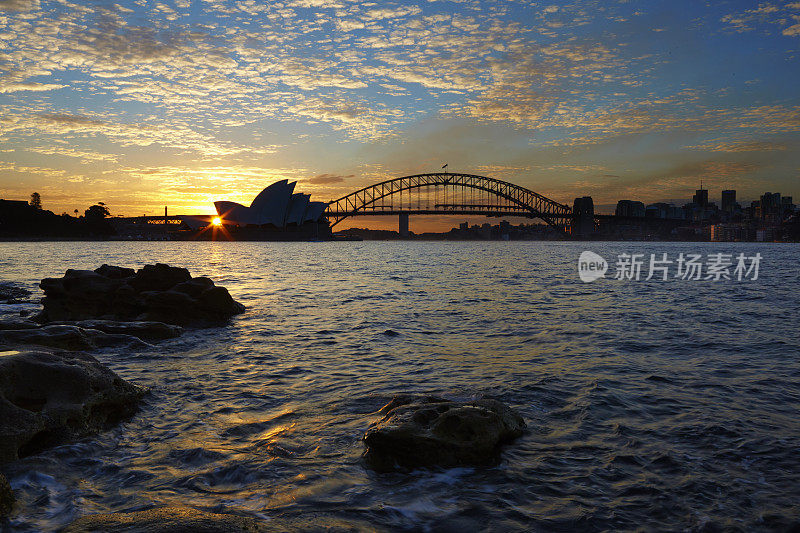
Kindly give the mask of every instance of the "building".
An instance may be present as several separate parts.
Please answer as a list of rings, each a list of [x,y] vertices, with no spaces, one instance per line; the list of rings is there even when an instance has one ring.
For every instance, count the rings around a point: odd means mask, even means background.
[[[310,202],[310,195],[299,193],[294,193],[296,182],[289,183],[288,180],[281,180],[270,185],[261,191],[248,207],[235,202],[225,201],[213,202],[223,225],[246,227],[250,226],[284,228],[291,226],[301,226],[306,223],[319,221],[328,205],[326,202]]]
[[[710,241],[729,242],[750,241],[755,240],[755,230],[746,224],[740,223],[724,223],[710,226]]]
[[[701,208],[705,208],[708,204],[708,190],[704,189],[700,188],[702,189],[697,190],[693,197],[692,202],[696,204]]]
[[[659,202],[657,203],[651,204],[646,207],[645,214],[646,218],[669,219],[685,219],[683,210],[679,207],[677,207],[669,203]]]
[[[646,209],[645,211],[645,206],[641,201],[619,200],[615,210],[615,215],[619,217],[645,217]]]
[[[782,219],[782,212],[781,197],[780,193],[775,193],[767,192],[761,196],[756,206],[756,217],[766,224],[772,225],[780,223]]]
[[[781,209],[783,218],[787,218],[794,214],[796,207],[793,203],[793,197],[789,196],[781,196]]]
[[[722,194],[721,203],[721,210],[726,213],[731,213],[735,210],[736,200],[736,190],[723,190],[721,194]]]

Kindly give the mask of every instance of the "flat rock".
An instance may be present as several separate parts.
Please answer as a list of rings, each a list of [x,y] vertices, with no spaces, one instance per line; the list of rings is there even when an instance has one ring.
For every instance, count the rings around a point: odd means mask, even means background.
[[[41,325],[29,319],[14,317],[0,319],[0,331],[7,330],[39,329]]]
[[[0,346],[12,347],[30,345],[44,346],[64,350],[90,350],[105,347],[119,347],[144,348],[152,346],[135,336],[124,334],[112,334],[93,329],[87,329],[72,325],[54,324],[37,328],[0,330]]]
[[[127,513],[118,513],[91,515],[77,519],[65,528],[62,533],[160,533],[243,533],[324,532],[328,533],[378,531],[378,529],[367,524],[350,522],[324,517],[312,517],[296,519],[277,518],[263,521],[237,515],[212,513],[187,507],[171,506]]]
[[[431,396],[398,396],[378,412],[385,416],[369,428],[364,437],[366,447],[365,458],[369,466],[378,471],[387,471],[420,467],[438,467],[449,468],[457,466],[491,464],[498,462],[501,445],[521,436],[526,426],[522,416],[501,402],[491,399],[482,399],[465,402],[457,402]]]
[[[117,334],[133,336],[146,341],[155,341],[178,337],[182,334],[183,330],[180,326],[154,321],[122,321],[94,319],[94,320],[73,321],[59,322],[60,325],[67,325],[76,326],[83,329],[96,330],[108,334]]]
[[[0,355],[0,464],[35,453],[45,448],[98,432],[132,415],[145,389],[126,382],[91,356],[83,353],[30,351]]]

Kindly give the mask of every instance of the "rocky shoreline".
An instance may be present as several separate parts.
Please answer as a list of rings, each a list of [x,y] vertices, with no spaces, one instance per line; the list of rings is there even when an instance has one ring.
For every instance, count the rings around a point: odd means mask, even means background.
[[[40,285],[44,292],[41,312],[31,317],[14,317],[0,321],[0,466],[51,447],[101,432],[133,415],[147,389],[124,380],[86,352],[107,347],[135,349],[153,347],[153,343],[180,336],[185,329],[225,324],[232,316],[244,312],[244,306],[232,299],[227,290],[205,277],[192,277],[187,270],[158,263],[138,270],[106,265],[92,271],[68,270],[62,278],[45,278]],[[520,436],[526,428],[523,418],[511,408],[491,398],[457,402],[438,397],[399,395],[374,414],[377,419],[368,427],[364,436],[364,466],[378,472],[402,472],[417,468],[446,468],[465,465],[477,466],[498,464],[502,446]],[[273,520],[264,522],[242,516],[218,514],[184,507],[166,507],[134,512],[84,516],[66,527],[68,532],[113,531],[165,532],[170,531],[271,531],[304,530],[349,531],[375,527],[342,522],[304,523]],[[13,491],[0,473],[0,526],[13,512]],[[0,284],[2,298],[16,302],[29,296],[25,290]]]

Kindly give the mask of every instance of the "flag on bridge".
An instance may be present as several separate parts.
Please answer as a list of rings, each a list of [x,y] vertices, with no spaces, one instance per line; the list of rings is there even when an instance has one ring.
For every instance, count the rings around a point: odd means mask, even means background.
[[[444,164],[442,167],[442,169],[446,169],[448,166],[448,164]]]

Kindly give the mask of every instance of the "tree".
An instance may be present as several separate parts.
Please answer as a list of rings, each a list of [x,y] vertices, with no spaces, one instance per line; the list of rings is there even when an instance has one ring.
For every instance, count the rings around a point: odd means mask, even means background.
[[[41,197],[39,193],[34,191],[31,195],[31,199],[30,200],[29,205],[35,209],[42,209]]]
[[[76,218],[77,218],[79,214],[79,210],[78,209],[74,209],[74,213]]]
[[[102,203],[98,203],[85,210],[85,218],[92,220],[101,220],[110,215],[108,208]]]

